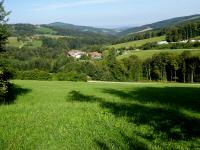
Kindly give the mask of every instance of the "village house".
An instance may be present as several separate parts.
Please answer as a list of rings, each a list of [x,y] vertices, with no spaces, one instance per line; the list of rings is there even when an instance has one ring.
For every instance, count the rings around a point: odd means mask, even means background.
[[[79,50],[72,50],[67,53],[68,55],[68,56],[78,59],[82,58],[83,55],[87,55],[85,54],[87,53]]]
[[[96,52],[93,52],[89,53],[89,56],[93,59],[102,59],[103,56],[102,53]]]
[[[166,41],[161,41],[156,44],[160,45],[163,45],[170,44]]]

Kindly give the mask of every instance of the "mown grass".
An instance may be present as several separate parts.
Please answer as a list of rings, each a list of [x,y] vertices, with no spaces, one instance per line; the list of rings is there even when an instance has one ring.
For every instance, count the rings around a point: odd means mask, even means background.
[[[172,49],[168,50],[136,50],[128,51],[125,53],[117,57],[117,59],[120,59],[118,60],[122,59],[130,57],[130,56],[134,55],[138,56],[141,60],[144,60],[151,57],[155,54],[162,52],[166,52],[180,54],[184,51],[191,51],[191,54],[195,56],[200,56],[200,49]]]
[[[17,96],[14,104],[0,106],[0,149],[80,149],[126,149],[135,150],[162,149],[198,149],[200,145],[200,84],[179,84],[149,83],[145,84],[135,83],[89,83],[71,82],[27,81],[12,81],[15,83],[17,92],[14,92]]]
[[[157,42],[165,40],[165,36],[159,36],[161,37],[157,37],[141,40],[128,42],[114,45],[108,46],[110,48],[118,48],[127,47],[127,48],[132,46],[133,47],[138,47],[143,45],[147,43],[156,42]]]

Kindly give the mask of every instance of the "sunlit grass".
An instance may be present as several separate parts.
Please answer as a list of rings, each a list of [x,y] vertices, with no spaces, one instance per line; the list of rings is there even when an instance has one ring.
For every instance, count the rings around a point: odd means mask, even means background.
[[[200,110],[200,84],[175,84],[153,83],[131,83],[85,83],[77,82],[21,81],[13,81],[17,86],[19,92],[14,104],[0,106],[0,149],[82,149],[174,149],[197,149],[200,145],[200,116],[199,118]]]
[[[147,43],[156,42],[162,41],[165,40],[165,36],[159,36],[161,37],[157,37],[141,40],[128,42],[114,45],[109,46],[109,48],[113,48],[111,47],[115,48],[128,47],[132,47],[130,46],[134,47],[138,47],[143,45]]]
[[[139,57],[140,59],[144,60],[148,58],[150,58],[155,54],[157,54],[161,52],[166,52],[180,54],[184,51],[191,51],[191,54],[195,56],[200,56],[200,49],[172,49],[174,50],[168,49],[170,50],[138,50],[140,51],[135,50],[129,51],[117,57],[119,59],[127,58],[133,55],[135,55]]]

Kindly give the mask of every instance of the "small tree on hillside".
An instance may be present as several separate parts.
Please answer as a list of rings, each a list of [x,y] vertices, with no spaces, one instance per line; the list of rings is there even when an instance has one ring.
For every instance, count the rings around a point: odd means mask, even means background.
[[[5,10],[3,5],[4,1],[4,0],[0,2],[0,52],[4,51],[5,50],[5,46],[7,39],[9,35],[8,28],[7,24],[6,24],[8,20],[8,15],[11,13],[6,11]]]
[[[7,39],[9,35],[8,28],[6,24],[8,20],[7,16],[11,13],[10,12],[6,12],[3,6],[4,1],[1,1],[0,4],[0,52],[5,51],[5,46]],[[9,89],[9,85],[10,85],[8,81],[9,75],[8,71],[4,68],[2,67],[4,66],[0,65],[0,102],[4,102],[5,103],[7,101],[6,98],[8,95]]]

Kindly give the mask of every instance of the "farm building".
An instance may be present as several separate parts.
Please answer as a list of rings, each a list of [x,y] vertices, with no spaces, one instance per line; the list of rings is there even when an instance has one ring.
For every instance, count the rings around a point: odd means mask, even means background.
[[[93,52],[89,53],[89,56],[93,59],[102,59],[103,56],[102,53],[96,52]]]
[[[85,52],[78,50],[72,50],[67,53],[68,55],[68,56],[78,59],[79,59],[84,55],[86,55],[86,52]]]
[[[161,41],[156,44],[161,45],[170,44],[166,41]]]

